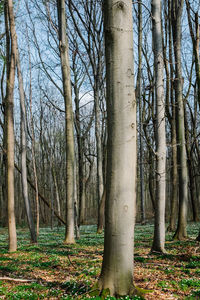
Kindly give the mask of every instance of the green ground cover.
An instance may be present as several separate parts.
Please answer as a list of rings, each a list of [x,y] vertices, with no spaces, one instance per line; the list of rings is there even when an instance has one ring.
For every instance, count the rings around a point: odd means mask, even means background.
[[[95,285],[100,273],[103,250],[103,235],[96,234],[96,226],[82,226],[81,231],[81,239],[74,245],[63,245],[64,227],[57,227],[52,230],[49,228],[41,228],[38,245],[30,244],[28,228],[18,228],[17,232],[18,236],[18,251],[12,254],[8,253],[8,242],[7,229],[0,227],[0,277],[5,277],[31,280],[26,282],[4,280],[0,280],[0,299],[99,299],[116,299],[106,294],[101,298],[97,295]],[[200,299],[200,243],[194,240],[197,235],[200,224],[189,224],[188,228],[188,232],[190,239],[182,242],[172,240],[172,234],[167,234],[166,249],[168,253],[165,255],[153,255],[149,254],[152,240],[153,230],[153,225],[145,225],[147,226],[136,225],[135,236],[135,261],[134,278],[138,291],[142,293],[144,299]],[[137,296],[131,298],[134,299],[143,299]],[[124,299],[131,299],[127,297]]]

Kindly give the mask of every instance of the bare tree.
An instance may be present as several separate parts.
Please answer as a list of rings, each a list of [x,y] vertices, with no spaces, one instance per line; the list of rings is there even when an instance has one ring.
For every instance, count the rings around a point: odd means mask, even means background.
[[[138,64],[137,85],[137,89],[136,87],[139,111],[139,160],[140,180],[140,194],[141,220],[142,224],[145,224],[145,204],[144,183],[144,169],[143,165],[144,161],[144,153],[143,149],[144,145],[143,146],[142,127],[142,1],[139,1],[138,4]]]
[[[72,99],[71,90],[70,71],[69,54],[68,39],[66,33],[66,24],[65,1],[63,0],[57,0],[58,21],[59,29],[59,49],[60,53],[62,74],[63,82],[63,86],[65,106],[65,117],[66,151],[66,224],[65,243],[75,243],[74,234],[74,158],[75,160],[74,151],[74,143],[73,120]]]
[[[14,98],[13,96],[14,92],[15,72],[16,68],[16,52],[17,46],[15,36],[14,28],[15,26],[13,8],[13,4],[12,0],[6,0],[5,3],[5,20],[6,28],[7,48],[10,44],[9,39],[11,39],[11,51],[9,54],[9,48],[7,50],[7,75],[6,96],[5,101],[6,109],[5,113],[6,117],[6,147],[7,161],[6,174],[7,186],[6,190],[7,194],[8,210],[8,221],[9,243],[9,251],[13,252],[17,250],[17,240],[15,219],[14,196],[14,120],[13,116]],[[7,24],[9,19],[9,25]]]
[[[164,86],[163,74],[164,68],[162,41],[161,18],[161,0],[152,0],[152,4],[153,44],[154,58],[155,80],[156,107],[156,196],[155,217],[154,236],[152,248],[152,251],[161,252],[165,252],[165,210],[166,188],[166,145],[165,122],[165,109]]]
[[[23,84],[23,80],[21,70],[20,59],[18,49],[17,47],[16,52],[16,56],[17,70],[19,89],[20,102],[21,114],[21,166],[22,174],[21,178],[22,182],[22,191],[25,204],[28,222],[28,225],[30,230],[31,238],[32,242],[36,243],[37,241],[37,236],[35,231],[35,227],[34,223],[31,209],[30,200],[28,196],[28,192],[27,173],[27,157],[26,159],[27,153],[26,155],[27,141],[26,143],[27,135],[26,115],[25,100],[25,96]],[[15,31],[16,45],[17,43],[17,35]]]
[[[182,66],[181,59],[181,23],[184,0],[175,0],[170,3],[172,3],[172,28],[173,42],[175,62],[175,88],[176,110],[176,121],[177,143],[177,157],[178,163],[179,185],[179,209],[178,226],[174,237],[180,240],[185,238],[187,235],[186,227],[187,225],[187,214],[188,192],[188,180],[187,161],[187,157],[185,141],[185,130],[183,97],[182,93],[183,89]]]

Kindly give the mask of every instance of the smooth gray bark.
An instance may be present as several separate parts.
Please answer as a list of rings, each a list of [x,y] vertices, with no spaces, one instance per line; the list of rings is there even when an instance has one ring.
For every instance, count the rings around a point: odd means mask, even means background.
[[[8,209],[8,223],[9,245],[9,252],[13,252],[17,250],[17,240],[16,227],[15,214],[14,181],[14,118],[13,114],[14,106],[14,84],[15,80],[16,60],[16,47],[17,47],[15,38],[14,33],[15,22],[14,21],[13,4],[12,0],[5,1],[5,21],[7,29],[6,36],[7,40],[11,38],[11,50],[7,49],[7,54],[10,53],[10,60],[8,55],[7,58],[8,61],[7,66],[7,77],[6,94],[6,98],[5,102],[6,108],[5,112],[6,116],[5,118],[6,124],[6,152],[7,156],[6,165],[6,186]],[[9,41],[7,41],[7,45],[9,45]]]
[[[66,151],[66,222],[65,243],[75,243],[74,234],[74,162],[75,158],[74,149],[74,143],[73,120],[72,100],[71,89],[70,70],[69,55],[69,51],[68,40],[66,34],[66,23],[65,0],[57,0],[58,21],[59,29],[59,47],[61,62],[62,75],[65,106],[65,117]]]
[[[21,174],[22,188],[22,192],[25,204],[26,211],[29,229],[30,229],[31,239],[32,242],[36,243],[37,241],[37,236],[35,231],[35,227],[32,214],[30,202],[28,195],[28,191],[27,172],[26,151],[27,145],[26,140],[27,136],[26,129],[26,116],[25,99],[23,83],[23,80],[21,70],[18,48],[17,49],[16,54],[17,72],[18,76],[19,92],[20,99],[21,119],[20,125],[21,133],[21,168],[22,172]],[[17,37],[15,32],[16,44],[17,42]]]
[[[162,42],[161,19],[161,0],[152,0],[152,21],[153,29],[152,27],[153,39],[154,62],[155,78],[155,84],[156,106],[156,198],[155,215],[154,236],[152,248],[152,251],[161,252],[165,252],[165,210],[166,188],[166,144],[165,121],[165,109],[164,86],[163,74],[164,68],[163,55]]]
[[[104,254],[102,268],[99,282],[99,286],[101,290],[108,288],[111,295],[126,295],[131,294],[133,287],[133,251],[135,212],[136,187],[136,102],[134,88],[133,44],[132,0],[121,1],[111,0],[104,1],[105,24],[106,69],[107,99],[108,125],[107,168],[106,191],[105,226]]]
[[[142,3],[138,1],[138,65],[137,86],[137,95],[139,110],[139,162],[140,182],[140,197],[141,217],[141,223],[145,225],[145,205],[144,180],[143,159],[143,154],[144,156],[143,150],[144,144],[143,146],[142,127],[142,95],[141,91],[142,71]]]
[[[104,189],[103,174],[103,154],[102,149],[101,130],[101,124],[100,111],[99,86],[98,88],[99,83],[97,79],[94,90],[95,108],[95,134],[96,140],[97,160],[97,190],[98,210],[98,219],[97,232],[102,232],[102,228],[103,229],[101,225],[102,223],[101,204]]]

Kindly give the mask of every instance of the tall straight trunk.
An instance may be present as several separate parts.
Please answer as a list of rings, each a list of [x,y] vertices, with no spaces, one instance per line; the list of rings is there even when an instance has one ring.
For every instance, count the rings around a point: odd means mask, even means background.
[[[79,219],[79,228],[81,224],[84,224],[86,217],[86,192],[85,179],[86,181],[85,177],[83,178],[82,179],[82,187],[81,194],[79,200],[80,201],[79,206],[79,214],[80,212]]]
[[[196,42],[194,46],[195,58],[195,66],[196,74],[197,94],[199,106],[200,109],[200,57],[199,52],[200,36],[200,32],[199,15],[197,11],[195,14],[195,25],[196,37],[195,42]]]
[[[57,181],[56,174],[54,166],[54,162],[52,162],[52,167],[51,169],[53,181],[55,188],[56,199],[57,209],[58,215],[61,216],[61,212],[60,199],[58,185]],[[58,226],[59,225],[61,224],[59,220]]]
[[[6,152],[6,115],[4,112],[3,118],[3,122],[2,126],[3,132],[3,148],[2,159],[1,178],[1,184],[2,190],[3,204],[1,207],[3,217],[1,219],[1,224],[2,226],[6,226],[7,222],[7,216],[5,213],[7,210],[7,205],[6,180],[6,163],[7,159]],[[2,103],[3,107],[6,107],[6,97],[4,96],[3,89],[4,75],[6,68],[7,65],[8,67],[8,60],[4,65],[3,72],[1,80],[1,91]],[[7,19],[6,15],[6,11],[5,10],[5,14],[6,42],[6,57],[9,57],[10,41],[8,37],[8,32],[9,32]],[[8,80],[8,71],[7,73],[7,82]]]
[[[18,48],[17,49],[16,56],[17,66],[18,81],[19,87],[20,104],[21,112],[21,124],[20,122],[21,128],[21,168],[22,172],[21,174],[22,188],[22,192],[25,204],[26,211],[29,229],[30,229],[31,239],[32,242],[35,243],[37,242],[37,236],[35,231],[35,227],[32,214],[30,202],[28,195],[27,171],[26,152],[26,146],[27,148],[26,141],[27,136],[26,131],[26,118],[25,99],[23,81],[21,70]],[[16,44],[17,42],[17,36],[15,32]]]
[[[156,198],[155,215],[154,236],[153,240],[152,251],[161,252],[165,252],[165,210],[166,188],[166,145],[165,122],[165,110],[164,87],[163,73],[164,69],[163,54],[162,42],[161,19],[161,0],[152,0],[152,20],[153,28],[152,26],[153,40],[154,61],[155,79],[155,84],[156,106]]]
[[[192,210],[193,221],[196,222],[200,221],[199,220],[198,212],[198,208],[196,196],[195,185],[195,181],[193,163],[193,157],[192,152],[190,148],[189,129],[189,127],[187,119],[185,117],[185,121],[186,139],[186,145],[187,157],[188,173],[189,177],[188,179],[190,195]],[[184,111],[186,111],[186,108],[184,104]]]
[[[100,107],[99,98],[99,86],[98,78],[95,78],[94,96],[95,102],[95,135],[96,139],[97,159],[97,191],[98,211],[98,216],[97,233],[101,233],[103,228],[102,227],[103,222],[102,221],[102,216],[101,212],[102,208],[101,206],[103,193],[104,189],[103,174],[103,153],[102,149],[101,130]]]
[[[3,154],[4,153],[0,154],[0,224],[2,227],[3,223],[3,218],[5,214],[5,209],[4,204],[5,198],[3,196],[3,182],[4,178],[3,161]]]
[[[155,205],[156,207],[155,200],[155,183],[154,176],[153,172],[154,174],[154,168],[155,170],[154,166],[155,162],[154,164],[154,156],[151,149],[149,147],[148,152],[148,160],[149,168],[148,172],[149,174],[148,178],[149,192],[152,205],[153,209],[154,212],[155,210]]]
[[[169,97],[170,99],[167,104],[172,106],[171,107],[171,115],[169,116],[169,120],[171,128],[171,137],[172,159],[172,168],[171,172],[172,180],[172,189],[170,197],[170,215],[169,222],[168,231],[175,231],[176,227],[176,214],[178,198],[178,180],[177,159],[177,152],[176,125],[175,103],[174,96],[174,89],[173,78],[174,74],[173,65],[173,59],[172,38],[172,34],[171,13],[171,0],[168,0],[168,15],[167,17],[168,21],[168,25],[166,30],[168,29],[169,51],[169,63],[170,67],[169,76],[169,88],[170,86]]]
[[[189,28],[193,46],[194,59],[195,63],[196,78],[197,94],[197,99],[199,107],[200,109],[200,65],[199,46],[200,39],[199,30],[199,21],[198,12],[194,13],[194,31],[193,29],[191,13],[191,9],[190,4],[188,0],[186,0],[186,5],[187,13]],[[193,220],[198,221],[198,208],[195,200],[195,187],[193,171],[192,166],[192,153],[190,153],[190,157],[188,157],[188,166],[189,178],[190,186],[189,184],[192,206],[193,216]],[[189,141],[187,141],[187,152],[188,154]]]
[[[200,109],[200,62],[199,49],[200,37],[199,30],[200,32],[199,23],[199,16],[198,12],[195,13],[194,20],[195,30],[193,30],[192,20],[191,13],[191,9],[190,4],[188,0],[184,1],[186,2],[187,13],[189,28],[193,46],[193,50],[195,62],[196,81],[197,87],[197,98],[199,106]]]
[[[53,231],[54,223],[54,219],[53,221],[54,215],[54,195],[53,182],[53,178],[52,173],[51,171],[49,175],[50,175],[49,181],[50,183],[50,191],[51,207],[51,228]],[[52,155],[50,155],[50,159],[52,160]],[[49,167],[52,168],[52,167],[53,166]]]
[[[72,98],[71,91],[70,70],[69,55],[69,51],[68,40],[66,34],[66,23],[65,0],[57,0],[58,21],[59,29],[59,49],[60,53],[62,74],[63,84],[64,97],[65,107],[65,124],[66,146],[66,222],[65,243],[75,243],[74,234],[74,162],[75,158],[74,151],[74,142],[73,121]]]
[[[74,88],[75,100],[75,104],[76,108],[75,113],[75,117],[76,127],[75,125],[77,136],[78,156],[78,178],[79,194],[78,192],[79,198],[79,207],[78,212],[79,210],[78,219],[78,226],[80,227],[81,224],[84,224],[85,218],[85,194],[84,165],[84,140],[82,136],[81,135],[81,129],[80,114],[80,110],[79,106],[80,104],[79,93],[79,89],[77,85],[78,79],[77,81],[77,76],[78,75],[74,74],[75,80]]]
[[[178,194],[178,179],[177,160],[177,148],[176,143],[177,145],[176,132],[176,126],[175,111],[175,107],[173,102],[172,113],[172,118],[171,135],[172,155],[172,188],[171,201],[170,218],[168,230],[171,231],[175,231],[176,227],[177,206]]]
[[[15,38],[14,25],[14,21],[13,4],[12,0],[6,0],[5,3],[5,23],[8,22],[7,16],[9,18],[9,25],[10,33],[8,32],[6,33],[7,39],[11,39],[11,50],[10,57],[7,57],[8,62],[7,67],[7,78],[5,107],[6,121],[6,152],[7,156],[6,167],[6,180],[7,186],[6,190],[7,194],[8,212],[8,222],[9,244],[9,252],[13,252],[17,250],[17,238],[16,231],[15,212],[14,189],[14,119],[13,115],[14,99],[14,84],[15,80],[16,58],[16,49],[17,47]],[[9,43],[7,41],[7,46]]]
[[[39,207],[39,199],[38,180],[36,164],[35,147],[35,140],[34,127],[32,109],[32,78],[31,65],[30,48],[29,50],[29,69],[30,75],[29,92],[30,110],[30,115],[31,133],[31,139],[32,137],[31,145],[32,161],[34,178],[35,190],[35,194],[36,212],[36,235],[38,238],[39,234],[39,224],[40,220]]]
[[[104,187],[103,194],[101,198],[99,210],[99,220],[98,233],[102,233],[103,230],[105,225],[105,209],[106,191],[106,180],[107,162],[107,122],[106,122],[105,127],[103,139],[103,175]],[[106,120],[102,121],[102,128],[104,128],[104,126],[103,122],[105,122],[105,121]]]
[[[85,183],[84,166],[84,162],[83,145],[83,141],[81,137],[77,137],[78,141],[78,154],[79,160],[78,160],[79,178],[79,223],[79,228],[81,224],[84,224],[85,220]]]
[[[98,227],[97,233],[101,234],[103,231],[105,220],[104,215],[105,217],[105,204],[106,194],[106,190],[104,187],[103,195],[102,195],[99,207],[99,212]]]
[[[139,110],[139,162],[140,182],[140,197],[141,217],[141,223],[145,225],[145,210],[144,189],[144,180],[143,159],[143,148],[142,127],[142,102],[141,87],[142,67],[142,2],[138,2],[138,65],[137,86],[137,94]]]
[[[77,186],[77,182],[76,177],[77,179],[76,175],[77,177],[76,171],[77,167],[76,166],[76,160],[75,158],[74,165],[74,180],[75,178],[74,183],[74,221],[75,233],[76,239],[79,239],[80,237],[80,230],[78,214],[78,199]]]
[[[174,238],[181,240],[187,237],[187,233],[186,229],[187,225],[188,193],[188,181],[187,162],[187,158],[185,140],[185,133],[184,110],[182,90],[183,88],[182,70],[181,55],[181,21],[182,17],[183,5],[184,1],[174,0],[172,3],[172,30],[174,51],[175,63],[175,73],[176,77],[175,84],[176,113],[176,122],[177,144],[177,159],[178,163],[179,185],[179,207],[178,224],[176,232]]]
[[[104,0],[105,26],[106,70],[107,98],[108,126],[107,167],[106,194],[105,225],[105,233],[103,263],[99,283],[100,290],[109,289],[111,295],[127,295],[132,293],[133,285],[133,249],[136,193],[136,162],[137,158],[136,151],[136,102],[134,90],[133,42],[132,0],[119,1],[115,0]]]

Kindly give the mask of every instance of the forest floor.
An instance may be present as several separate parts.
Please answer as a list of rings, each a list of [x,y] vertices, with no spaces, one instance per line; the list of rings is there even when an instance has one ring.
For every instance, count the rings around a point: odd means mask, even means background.
[[[18,279],[26,279],[31,281],[23,282],[10,280],[0,279],[0,299],[97,299],[103,299],[95,295],[95,283],[99,276],[101,267],[103,250],[103,235],[96,234],[96,226],[83,226],[81,229],[81,239],[74,245],[63,245],[64,227],[56,227],[52,230],[49,228],[41,228],[38,245],[31,244],[29,238],[29,233],[27,228],[18,228],[17,232],[18,236],[18,251],[12,254],[8,254],[8,242],[7,229],[0,227],[0,277],[6,277]],[[200,243],[194,240],[197,235],[200,224],[189,224],[188,228],[189,240],[181,242],[172,240],[172,234],[167,234],[166,249],[168,253],[165,255],[149,255],[152,240],[153,230],[153,225],[136,225],[135,236],[135,255],[134,282],[140,291],[145,292],[144,298],[137,296],[131,298],[127,297],[124,299],[200,299]],[[115,299],[112,296],[105,299]],[[90,292],[93,288],[93,294]]]

